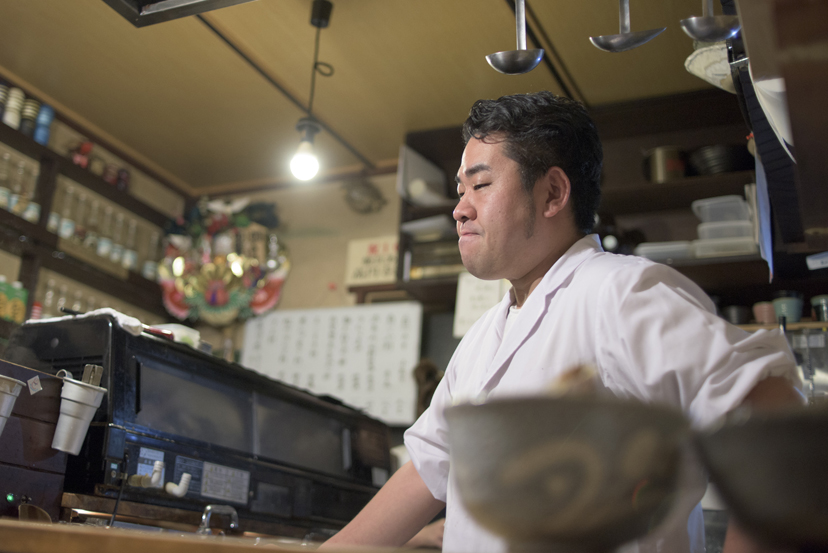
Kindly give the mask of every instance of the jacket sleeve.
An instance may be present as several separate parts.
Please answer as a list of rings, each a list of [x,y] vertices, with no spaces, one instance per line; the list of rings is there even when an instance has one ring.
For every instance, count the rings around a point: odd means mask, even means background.
[[[757,383],[768,376],[784,376],[801,388],[793,356],[783,334],[777,330],[748,333],[718,317],[711,301],[697,285],[676,271],[666,266],[644,261],[625,265],[606,279],[598,295],[595,333],[601,342],[598,351],[599,370],[606,385],[618,395],[674,405],[686,413],[695,427],[705,427],[740,404]]]

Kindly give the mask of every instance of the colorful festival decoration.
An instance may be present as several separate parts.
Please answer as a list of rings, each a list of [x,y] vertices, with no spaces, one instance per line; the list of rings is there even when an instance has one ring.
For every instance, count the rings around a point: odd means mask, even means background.
[[[159,263],[158,278],[162,289],[164,305],[168,312],[180,320],[202,321],[214,326],[220,327],[261,314],[273,308],[279,301],[283,285],[291,267],[287,252],[274,231],[280,224],[273,204],[262,203],[250,204],[246,198],[229,202],[202,198],[186,217],[180,217],[168,224],[164,259]]]

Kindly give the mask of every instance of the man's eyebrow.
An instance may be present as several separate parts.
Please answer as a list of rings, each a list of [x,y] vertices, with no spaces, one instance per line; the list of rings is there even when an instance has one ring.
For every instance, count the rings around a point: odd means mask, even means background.
[[[478,173],[491,170],[490,166],[484,163],[481,163],[474,165],[465,171],[465,177],[471,177]],[[455,178],[457,184],[460,184],[460,178],[458,174]]]

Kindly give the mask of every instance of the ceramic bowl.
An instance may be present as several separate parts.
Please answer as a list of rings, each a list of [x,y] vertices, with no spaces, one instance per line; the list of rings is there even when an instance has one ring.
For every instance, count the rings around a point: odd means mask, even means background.
[[[478,405],[460,405],[447,409],[452,465],[463,503],[476,521],[494,533],[506,538],[512,551],[554,547],[568,547],[580,550],[608,550],[643,535],[668,513],[676,487],[681,444],[688,434],[687,422],[679,411],[619,399],[535,397],[494,401]]]
[[[696,435],[699,452],[712,480],[734,516],[745,529],[771,546],[802,551],[828,551],[828,479],[825,475],[828,464],[828,408],[813,408],[754,416],[740,422],[732,422],[711,433]]]

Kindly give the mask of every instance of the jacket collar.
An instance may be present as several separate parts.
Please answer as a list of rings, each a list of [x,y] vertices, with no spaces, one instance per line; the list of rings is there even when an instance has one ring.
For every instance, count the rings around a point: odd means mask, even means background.
[[[602,251],[598,235],[592,234],[581,239],[571,246],[564,255],[556,261],[527,299],[520,311],[517,319],[504,341],[503,333],[509,308],[514,302],[514,293],[511,289],[498,305],[490,332],[494,333],[487,340],[488,344],[495,345],[496,352],[489,350],[482,353],[491,359],[484,385],[484,390],[491,390],[497,383],[502,375],[503,369],[519,347],[532,335],[539,325],[542,317],[547,313],[550,301],[557,291],[569,282],[580,265],[595,254]]]

